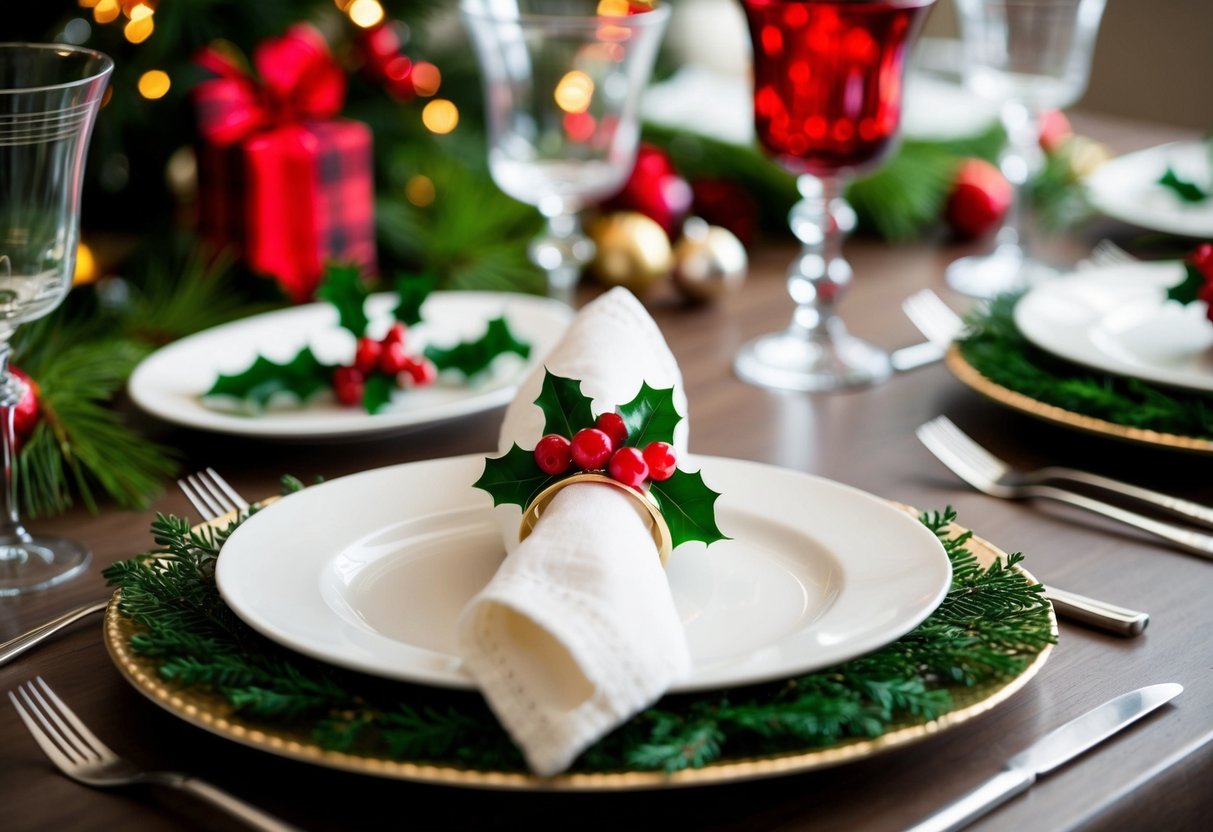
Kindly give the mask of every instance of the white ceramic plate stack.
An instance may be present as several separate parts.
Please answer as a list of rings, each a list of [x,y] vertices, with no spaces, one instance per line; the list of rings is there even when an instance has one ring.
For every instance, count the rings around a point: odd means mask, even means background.
[[[1187,202],[1158,182],[1169,167],[1179,176],[1198,185],[1208,192],[1213,192],[1213,163],[1210,159],[1209,146],[1201,142],[1178,142],[1159,146],[1121,156],[1102,165],[1084,181],[1088,197],[1095,208],[1108,216],[1143,228],[1201,239],[1213,238],[1213,197],[1197,202]]]

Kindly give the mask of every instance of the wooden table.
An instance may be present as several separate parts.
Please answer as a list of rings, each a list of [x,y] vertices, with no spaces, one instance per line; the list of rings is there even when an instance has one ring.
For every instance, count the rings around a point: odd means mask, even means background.
[[[979,398],[938,364],[898,376],[874,388],[826,396],[776,392],[742,384],[731,372],[731,359],[745,339],[785,325],[791,310],[782,277],[794,249],[786,242],[757,249],[745,290],[716,306],[690,309],[657,296],[651,308],[682,365],[691,404],[691,447],[694,452],[757,460],[828,477],[926,510],[954,505],[964,523],[1003,549],[1027,552],[1029,567],[1043,581],[1150,612],[1153,621],[1144,636],[1127,641],[1063,622],[1059,644],[1041,673],[1004,705],[948,733],[863,761],[824,771],[710,788],[601,795],[535,794],[463,790],[335,773],[239,747],[180,722],[125,684],[101,646],[99,621],[82,623],[0,670],[0,690],[41,674],[115,749],[148,766],[184,769],[211,780],[306,829],[620,828],[889,830],[901,828],[994,773],[1005,759],[1048,730],[1114,695],[1150,682],[1179,681],[1187,690],[1172,704],[977,823],[979,830],[1196,828],[1213,813],[1213,652],[1206,635],[1213,631],[1213,563],[1161,547],[1151,539],[1098,518],[1043,504],[1013,504],[974,493],[943,468],[913,437],[914,427],[943,412],[999,454],[1024,466],[1059,461],[1210,503],[1213,499],[1210,459],[1120,444],[1033,421]],[[148,830],[238,828],[181,795],[153,790],[103,792],[81,787],[55,772],[9,708],[0,701],[0,826],[10,831],[103,829]],[[252,442],[146,426],[182,449],[186,470],[212,464],[248,496],[275,493],[280,474],[328,478],[391,463],[483,451],[494,444],[501,411],[374,443],[309,446]],[[942,243],[895,246],[856,238],[847,247],[858,278],[842,309],[852,331],[891,349],[920,339],[899,310],[900,300],[921,287],[934,287],[961,309],[964,300],[946,292],[942,270],[963,248]],[[80,537],[94,549],[94,564],[86,576],[26,599],[0,599],[0,641],[78,603],[105,595],[99,568],[152,546],[146,529],[154,513],[106,510],[96,517],[80,513],[32,525]],[[1178,136],[1161,128],[1079,117],[1078,128],[1124,152]],[[1100,235],[1131,241],[1134,230],[1104,222],[1059,243],[1054,251],[1077,260]],[[184,498],[171,489],[153,509],[187,514]]]

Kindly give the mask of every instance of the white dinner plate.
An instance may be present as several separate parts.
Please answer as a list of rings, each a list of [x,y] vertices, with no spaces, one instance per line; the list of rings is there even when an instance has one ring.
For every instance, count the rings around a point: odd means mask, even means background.
[[[434,292],[424,301],[422,322],[409,328],[406,344],[410,353],[419,353],[428,343],[445,347],[482,335],[489,320],[503,315],[513,335],[532,347],[528,360],[509,354],[498,357],[488,372],[471,383],[443,377],[428,387],[397,391],[390,405],[372,416],[359,407],[341,407],[329,393],[319,393],[305,404],[290,396],[274,401],[262,413],[248,413],[233,402],[201,400],[220,374],[236,374],[248,368],[258,354],[279,362],[289,361],[307,344],[323,363],[350,363],[356,341],[351,333],[339,327],[337,309],[328,303],[315,303],[249,317],[188,336],[153,353],[134,370],[128,385],[130,396],[140,408],[167,422],[207,431],[271,439],[361,439],[423,426],[503,406],[511,400],[518,384],[559,339],[572,319],[572,309],[557,301],[522,294],[482,292]],[[380,336],[391,324],[395,293],[372,294],[366,305],[371,335]]]
[[[1156,231],[1198,238],[1213,238],[1213,198],[1194,203],[1185,202],[1171,190],[1157,183],[1170,165],[1179,176],[1198,184],[1206,190],[1213,190],[1213,165],[1210,161],[1208,147],[1202,142],[1179,142],[1159,146],[1121,156],[1100,166],[1084,181],[1091,204],[1099,211],[1118,220]]]
[[[1073,275],[1040,283],[1028,291],[1016,304],[1013,321],[1026,338],[1039,347],[1062,358],[1106,372],[1196,391],[1213,391],[1213,328],[1206,316],[1207,305],[1201,300],[1185,305],[1166,299],[1167,289],[1183,280],[1184,268],[1178,261],[1128,264],[1090,269]]]
[[[221,596],[244,621],[274,641],[329,663],[389,678],[452,688],[473,688],[456,650],[456,623],[464,606],[493,576],[505,552],[488,495],[472,487],[483,470],[484,456],[476,455],[397,465],[353,475],[299,491],[257,512],[231,535],[218,558],[216,577]],[[951,566],[940,542],[918,520],[870,494],[825,479],[757,463],[714,457],[692,457],[709,486],[723,494],[717,501],[718,525],[732,540],[685,544],[673,553],[666,571],[692,654],[693,673],[673,690],[692,691],[779,679],[833,665],[878,648],[908,632],[938,607],[950,584]]]

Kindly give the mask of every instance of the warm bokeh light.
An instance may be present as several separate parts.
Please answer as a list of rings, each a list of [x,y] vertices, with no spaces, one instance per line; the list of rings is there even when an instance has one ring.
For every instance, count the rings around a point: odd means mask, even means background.
[[[436,195],[435,186],[430,178],[420,174],[409,177],[405,187],[405,195],[408,201],[417,207],[426,207],[433,203]]]
[[[428,97],[436,94],[441,84],[441,73],[437,66],[428,62],[418,62],[412,68],[412,81],[414,89],[417,95],[423,97]]]
[[[454,130],[458,123],[459,117],[458,109],[454,103],[445,99],[435,99],[426,104],[422,112],[422,120],[425,127],[436,134],[446,134]]]
[[[97,23],[102,24],[110,23],[118,18],[121,13],[121,8],[117,0],[99,0],[93,10],[94,19]]]
[[[628,15],[629,10],[629,4],[628,0],[599,0],[597,7],[597,14],[604,16],[616,16],[620,17]]]
[[[594,82],[586,73],[579,70],[572,70],[565,74],[560,80],[555,88],[554,97],[557,104],[564,111],[570,113],[582,113],[588,110],[594,93]]]
[[[369,28],[378,24],[382,21],[385,15],[383,8],[377,0],[353,0],[345,10],[353,23],[363,28]]]
[[[78,5],[82,8],[92,8],[98,5],[99,0],[78,0]]]
[[[89,246],[82,242],[78,244],[73,279],[73,285],[78,285],[90,283],[96,280],[98,276],[98,272],[95,258]]]
[[[124,37],[131,43],[138,44],[146,40],[154,32],[154,21],[149,10],[148,14],[139,18],[133,18],[128,22],[124,28]],[[145,5],[138,8],[147,8]]]
[[[161,98],[169,91],[171,84],[168,74],[161,70],[151,70],[142,74],[139,79],[137,85],[140,95],[147,99],[152,100]]]
[[[153,7],[145,3],[140,2],[132,6],[125,10],[127,16],[131,21],[140,20],[151,16],[155,13]]]
[[[342,12],[346,12],[353,0],[334,0],[334,5]]]

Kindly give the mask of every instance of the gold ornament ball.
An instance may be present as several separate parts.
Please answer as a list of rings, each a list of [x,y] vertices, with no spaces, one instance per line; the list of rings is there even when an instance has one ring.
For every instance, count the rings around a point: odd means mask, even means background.
[[[748,257],[744,246],[733,233],[722,227],[709,225],[701,219],[693,218],[684,225],[683,236],[675,247],[673,280],[680,292],[689,299],[701,302],[711,301],[738,289],[745,281],[748,269]]]
[[[672,251],[667,234],[658,223],[643,214],[632,212],[616,212],[602,217],[591,224],[588,231],[596,247],[595,257],[590,264],[591,275],[608,286],[623,286],[638,295],[650,290],[668,274],[672,264]]]

